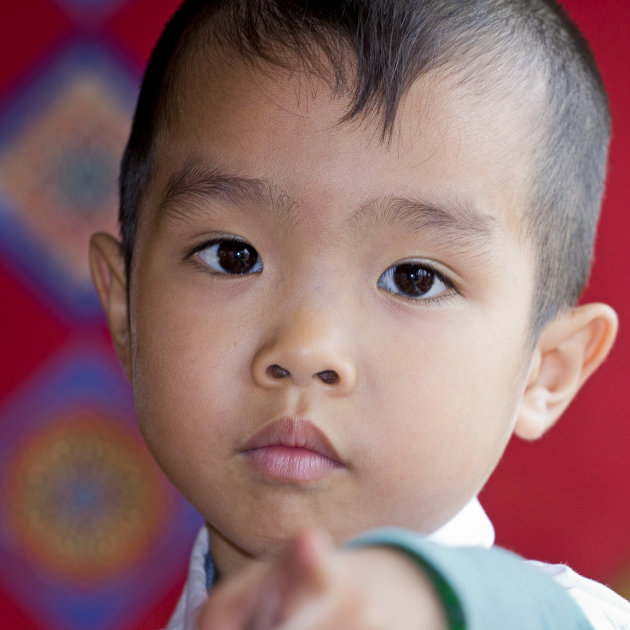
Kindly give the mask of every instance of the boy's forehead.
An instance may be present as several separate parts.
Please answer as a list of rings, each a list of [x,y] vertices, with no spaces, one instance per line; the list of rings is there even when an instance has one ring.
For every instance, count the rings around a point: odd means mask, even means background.
[[[334,90],[327,79],[307,72],[287,71],[277,67],[233,61],[227,71],[212,64],[180,77],[172,115],[158,135],[153,190],[161,198],[181,172],[196,164],[207,171],[218,168],[230,175],[262,181],[279,193],[301,202],[322,202],[326,194],[346,196],[348,203],[361,204],[373,198],[404,196],[438,201],[440,196],[452,204],[468,205],[493,217],[513,231],[520,231],[534,173],[533,129],[537,110],[533,102],[524,106],[523,95],[495,89],[493,97],[485,97],[469,85],[462,87],[435,72],[416,80],[401,102],[390,136],[384,135],[379,111],[366,112],[365,116],[346,121],[349,97]]]

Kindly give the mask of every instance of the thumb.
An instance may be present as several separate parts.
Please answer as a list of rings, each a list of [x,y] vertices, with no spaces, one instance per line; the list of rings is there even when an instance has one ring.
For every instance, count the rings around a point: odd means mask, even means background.
[[[270,578],[272,578],[270,567],[263,563],[254,563],[236,575],[227,579],[213,590],[200,611],[197,621],[197,630],[264,630],[271,627],[276,607],[272,601],[274,590]]]

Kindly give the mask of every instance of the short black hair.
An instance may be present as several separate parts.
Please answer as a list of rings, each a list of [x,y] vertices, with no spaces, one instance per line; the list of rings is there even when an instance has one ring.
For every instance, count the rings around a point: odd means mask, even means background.
[[[391,132],[401,98],[417,79],[435,69],[439,73],[457,72],[465,80],[489,85],[495,78],[543,86],[543,99],[538,133],[541,139],[532,156],[535,170],[524,227],[537,255],[535,300],[533,306],[533,330],[537,332],[560,311],[576,303],[587,281],[604,187],[610,131],[610,113],[605,89],[589,46],[565,11],[553,0],[186,0],[167,24],[151,56],[140,91],[131,132],[121,165],[119,222],[128,277],[131,272],[134,244],[140,203],[149,182],[157,132],[168,118],[185,64],[207,58],[209,50],[222,50],[240,60],[261,60],[284,67],[298,67],[328,78],[335,89],[350,97],[345,119],[371,116],[381,120],[383,140]],[[352,72],[348,72],[348,58],[352,63]]]

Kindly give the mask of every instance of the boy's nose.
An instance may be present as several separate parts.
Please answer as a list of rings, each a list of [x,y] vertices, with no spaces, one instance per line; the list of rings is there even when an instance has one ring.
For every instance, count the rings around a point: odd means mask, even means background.
[[[327,324],[315,315],[302,314],[297,316],[276,332],[272,339],[263,344],[254,358],[252,369],[253,377],[256,383],[264,387],[281,387],[291,384],[298,387],[307,387],[315,385],[327,386],[337,394],[344,394],[353,390],[356,383],[356,365],[346,350],[348,344],[343,338],[339,327]]]

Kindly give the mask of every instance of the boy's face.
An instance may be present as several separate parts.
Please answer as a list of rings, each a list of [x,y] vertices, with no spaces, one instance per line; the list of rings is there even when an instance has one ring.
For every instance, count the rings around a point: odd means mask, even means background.
[[[191,78],[178,103],[178,119],[160,136],[153,179],[143,200],[130,289],[131,373],[140,425],[153,453],[171,479],[209,521],[216,564],[226,574],[247,554],[274,553],[288,537],[307,525],[322,525],[339,540],[378,525],[400,525],[427,532],[444,523],[478,492],[496,464],[512,432],[528,371],[527,345],[533,292],[534,256],[518,232],[529,186],[527,122],[513,113],[524,110],[441,87],[435,79],[419,80],[401,106],[391,143],[380,143],[378,122],[338,124],[348,103],[311,78],[286,77],[279,70],[263,75],[236,64],[230,71]]]

